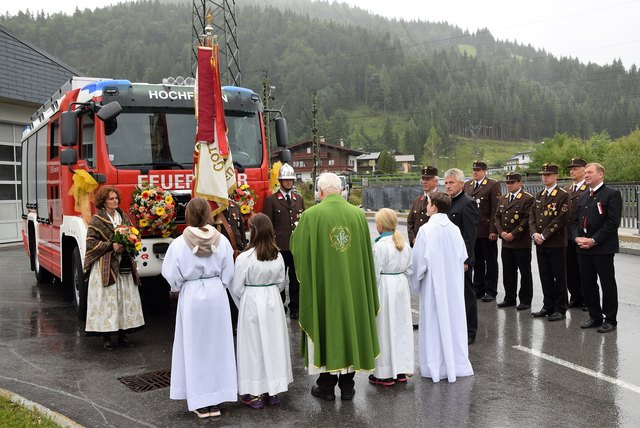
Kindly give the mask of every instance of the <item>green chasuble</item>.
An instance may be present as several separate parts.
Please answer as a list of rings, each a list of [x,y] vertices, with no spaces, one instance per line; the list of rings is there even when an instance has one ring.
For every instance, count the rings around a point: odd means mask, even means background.
[[[335,371],[351,367],[356,370],[374,370],[375,360],[379,353],[376,320],[379,304],[369,228],[364,214],[360,209],[351,205],[338,194],[330,194],[321,203],[306,210],[302,215],[291,237],[290,246],[293,255],[300,287],[299,302],[299,323],[304,332],[302,336],[301,351],[306,366],[326,367],[327,371]],[[309,361],[306,335],[314,343],[313,361]]]

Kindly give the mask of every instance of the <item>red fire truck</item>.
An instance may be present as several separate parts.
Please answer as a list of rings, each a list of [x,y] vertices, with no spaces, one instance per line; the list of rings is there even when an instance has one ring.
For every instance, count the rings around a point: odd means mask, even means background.
[[[74,210],[74,197],[68,194],[73,183],[74,170],[85,169],[98,183],[117,186],[122,193],[121,208],[127,212],[133,190],[144,181],[170,190],[176,203],[178,231],[184,228],[184,207],[190,198],[193,167],[193,151],[196,125],[194,113],[194,87],[190,85],[132,83],[126,80],[112,80],[74,77],[33,115],[31,123],[22,134],[22,198],[23,242],[38,281],[43,282],[58,278],[75,301],[79,316],[83,318],[86,312],[86,284],[81,280],[87,227],[79,213]],[[256,210],[260,212],[262,202],[269,191],[269,157],[262,118],[263,107],[260,98],[252,90],[236,87],[222,87],[229,142],[236,171],[238,185],[248,183],[258,195]],[[144,236],[142,250],[137,258],[140,276],[147,277],[160,275],[163,256],[172,238]],[[286,147],[286,122],[281,117],[276,120],[276,136],[279,146]]]

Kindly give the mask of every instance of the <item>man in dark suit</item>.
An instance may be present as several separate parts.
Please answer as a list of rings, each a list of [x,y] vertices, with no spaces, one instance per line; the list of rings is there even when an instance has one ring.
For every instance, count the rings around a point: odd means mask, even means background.
[[[583,297],[581,277],[577,259],[577,246],[569,232],[566,257],[566,272],[567,286],[570,296],[568,308],[580,308],[585,311],[587,310]],[[569,221],[574,218],[577,205],[580,198],[587,188],[584,178],[584,173],[587,162],[579,158],[572,158],[569,166],[568,166],[572,183],[564,188],[569,193],[570,206]]]
[[[582,280],[582,288],[589,313],[589,319],[581,323],[581,328],[598,328],[597,332],[606,333],[614,331],[617,326],[617,313],[618,307],[617,284],[615,279],[614,256],[619,250],[618,229],[620,225],[622,209],[622,200],[620,192],[604,184],[604,168],[599,163],[588,163],[585,169],[585,182],[589,190],[583,194],[578,203],[572,223],[572,233],[575,242],[578,247],[577,251]],[[602,289],[602,304],[601,306],[598,283],[599,278]]]
[[[476,297],[482,297],[482,302],[490,302],[495,300],[497,293],[498,271],[498,261],[497,236],[494,219],[500,197],[501,189],[498,182],[486,176],[487,163],[480,161],[474,161],[473,166],[472,180],[464,184],[464,192],[472,198],[477,204],[479,215],[474,251],[475,257],[475,263],[473,267],[473,284],[475,288]]]
[[[505,292],[505,299],[496,305],[502,308],[516,305],[518,270],[521,276],[521,286],[518,296],[521,303],[517,305],[516,310],[530,309],[533,295],[533,287],[531,267],[531,241],[529,231],[529,213],[534,201],[533,196],[523,190],[521,182],[521,173],[508,173],[505,178],[508,192],[500,199],[494,220],[497,232],[502,242],[501,256],[503,269],[503,281]]]
[[[285,164],[280,167],[278,175],[280,189],[275,193],[267,197],[264,202],[263,211],[271,220],[274,228],[276,243],[283,257],[288,272],[289,282],[289,315],[291,319],[298,319],[299,299],[299,283],[296,275],[294,261],[289,244],[291,235],[298,223],[300,216],[305,209],[303,197],[299,194],[293,191],[295,176],[295,171],[289,164]],[[281,294],[283,305],[286,300],[285,290]]]
[[[444,181],[446,193],[452,198],[452,204],[447,214],[449,218],[459,229],[464,240],[468,256],[465,266],[465,288],[464,292],[465,300],[465,307],[468,333],[468,344],[475,343],[478,326],[476,294],[473,285],[471,274],[474,263],[474,248],[476,240],[477,225],[478,219],[478,206],[476,202],[463,191],[464,183],[464,173],[459,169],[453,168],[446,171],[444,175]]]
[[[565,256],[567,241],[567,227],[569,219],[569,197],[566,191],[557,185],[557,179],[559,170],[557,165],[544,163],[540,172],[545,189],[537,195],[530,213],[529,226],[531,236],[536,246],[536,252],[540,278],[543,292],[543,306],[540,311],[532,313],[533,317],[543,317],[548,316],[548,321],[558,321],[565,318],[567,296],[565,274]]]
[[[411,209],[408,214],[407,219],[407,229],[409,242],[412,248],[419,229],[419,228],[429,220],[426,209],[427,205],[427,195],[437,189],[438,183],[438,169],[432,166],[426,166],[422,168],[421,183],[423,194],[420,196],[414,199]]]

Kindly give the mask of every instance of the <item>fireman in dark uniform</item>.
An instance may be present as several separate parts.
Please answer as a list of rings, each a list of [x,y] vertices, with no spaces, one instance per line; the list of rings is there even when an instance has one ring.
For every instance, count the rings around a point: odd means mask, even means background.
[[[565,319],[567,297],[565,275],[565,255],[567,243],[567,230],[569,218],[569,196],[567,192],[557,185],[558,165],[544,163],[540,172],[545,189],[537,194],[530,214],[529,225],[531,236],[536,246],[536,252],[540,278],[544,297],[542,310],[531,313],[535,317],[543,317],[547,316],[549,321],[557,321]]]
[[[475,246],[475,263],[473,269],[473,282],[477,298],[482,297],[482,302],[489,302],[494,301],[497,294],[498,270],[498,263],[497,234],[494,219],[501,194],[501,188],[498,182],[486,176],[487,163],[475,160],[472,166],[473,171],[472,175],[473,179],[466,182],[464,188],[464,192],[477,202],[479,214]]]
[[[577,245],[569,235],[568,243],[566,255],[566,272],[567,286],[570,296],[568,308],[580,308],[584,311],[588,310],[584,301],[582,289],[582,282],[577,259]],[[569,193],[570,205],[570,209],[569,222],[575,215],[576,210],[580,198],[587,188],[584,177],[587,163],[585,160],[578,158],[572,158],[568,167],[572,181],[572,183],[564,188]]]
[[[243,219],[242,215],[238,206],[234,201],[230,199],[227,209],[217,214],[213,220],[213,226],[223,235],[228,239],[234,251],[234,258],[246,248],[248,242],[246,236]],[[238,309],[229,291],[227,290],[234,334],[237,328],[238,314]]]
[[[271,219],[274,228],[276,243],[283,257],[288,272],[289,282],[289,315],[291,319],[298,319],[299,301],[299,284],[295,270],[294,261],[289,244],[291,235],[298,223],[300,217],[305,208],[303,197],[299,194],[293,191],[295,176],[295,170],[288,164],[283,164],[279,170],[278,177],[280,188],[277,192],[267,197],[264,202],[263,212]],[[283,305],[286,300],[285,290],[281,294]]]
[[[500,307],[516,306],[516,294],[520,302],[515,309],[519,310],[530,309],[533,295],[533,285],[531,267],[531,241],[529,231],[529,213],[534,201],[533,196],[522,189],[520,173],[507,173],[505,179],[508,192],[500,199],[495,216],[495,224],[498,235],[502,242],[501,255],[503,271],[503,283],[505,291],[505,299],[496,305]],[[521,279],[520,291],[517,295],[517,286],[518,270],[520,271]]]
[[[429,220],[426,209],[427,205],[427,200],[426,196],[433,191],[437,189],[438,181],[438,169],[432,166],[426,166],[422,168],[421,183],[423,194],[415,199],[407,217],[407,229],[409,241],[412,248],[416,238],[419,228]]]

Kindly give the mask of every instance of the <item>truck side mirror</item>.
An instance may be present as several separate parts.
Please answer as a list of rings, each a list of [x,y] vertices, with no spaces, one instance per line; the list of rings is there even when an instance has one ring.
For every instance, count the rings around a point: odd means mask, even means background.
[[[68,148],[70,149],[65,149],[60,152],[59,159],[61,165],[70,166],[75,165],[77,162],[77,150],[73,149]]]
[[[96,114],[104,123],[105,127],[105,133],[107,136],[112,134],[116,131],[117,127],[117,123],[116,118],[122,111],[122,107],[117,101],[113,101],[101,107]]]
[[[81,115],[81,110],[74,110],[72,111],[67,111],[62,113],[61,118],[61,145],[66,147],[73,146],[77,146],[78,130],[78,117],[80,113]]]
[[[288,148],[284,148],[280,153],[280,159],[283,164],[286,163],[290,163],[292,158],[292,156],[290,151]]]
[[[288,146],[288,141],[287,128],[286,119],[282,117],[279,117],[275,119],[276,142],[278,147],[283,147],[283,148]]]
[[[122,112],[122,107],[117,101],[113,101],[103,106],[98,110],[96,114],[97,114],[98,118],[105,122],[110,121],[114,119]]]

